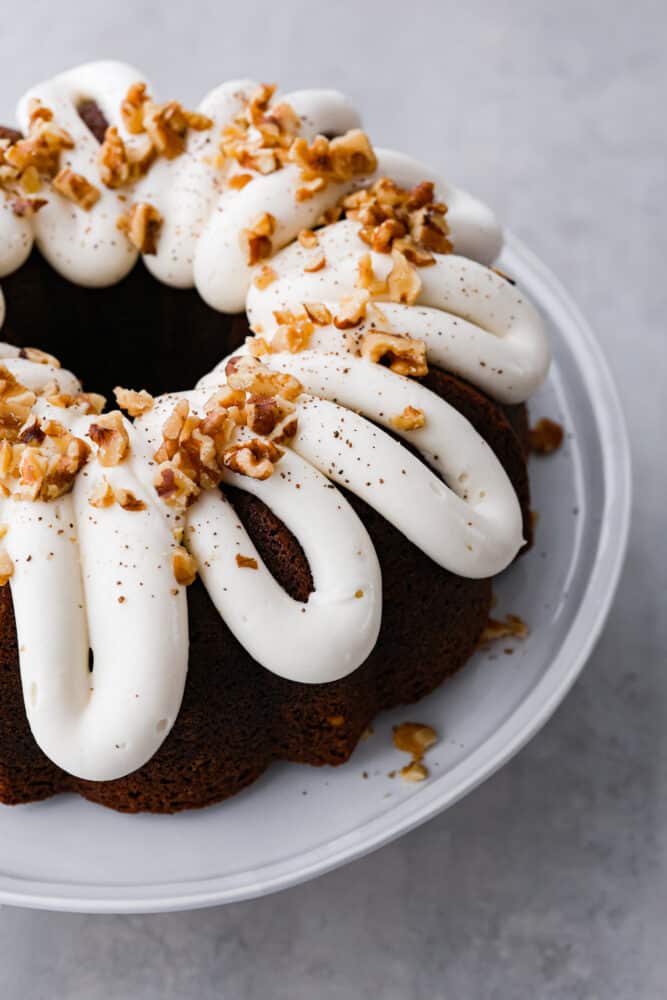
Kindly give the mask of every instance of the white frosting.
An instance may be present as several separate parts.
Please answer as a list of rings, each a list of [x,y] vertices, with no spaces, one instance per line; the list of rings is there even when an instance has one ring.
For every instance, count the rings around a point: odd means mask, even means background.
[[[139,71],[119,62],[97,62],[80,66],[32,88],[19,103],[18,118],[22,129],[27,128],[30,101],[36,98],[54,111],[55,121],[72,135],[76,148],[62,152],[62,162],[98,186],[102,198],[88,213],[56,194],[49,194],[49,203],[30,220],[13,215],[9,197],[3,197],[0,215],[0,276],[18,268],[28,255],[34,236],[40,249],[55,269],[77,285],[106,286],[117,282],[133,267],[137,254],[117,228],[117,220],[127,209],[128,199],[151,202],[164,216],[157,254],[144,257],[147,267],[159,280],[176,287],[196,287],[208,304],[224,312],[242,311],[251,273],[240,247],[240,233],[266,211],[278,220],[273,242],[277,249],[292,241],[300,229],[309,227],[346,192],[370,179],[359,178],[348,184],[329,184],[325,191],[304,202],[295,201],[299,170],[293,163],[267,176],[242,168],[254,178],[240,191],[229,190],[225,182],[241,168],[229,161],[221,168],[215,161],[221,129],[239,112],[257,84],[250,80],[231,81],[215,89],[200,103],[199,110],[213,119],[213,128],[202,132],[190,130],[184,154],[173,160],[159,159],[130,192],[110,190],[100,183],[96,160],[98,144],[79,116],[77,107],[85,98],[96,101],[110,123],[117,126],[122,137],[129,138],[120,115],[120,105],[131,83],[146,79]],[[435,179],[438,195],[447,199],[454,244],[462,252],[488,262],[497,254],[501,241],[500,229],[489,210],[463,192],[434,178],[432,172],[410,158],[380,149],[378,175],[392,171],[400,183],[413,184],[430,177]],[[361,124],[357,112],[341,94],[327,90],[304,90],[282,96],[302,118],[301,134],[310,140],[318,133],[342,133]]]
[[[193,412],[201,412],[212,388],[223,382],[223,362],[190,393],[160,397],[151,411],[128,427],[132,454],[117,467],[102,469],[94,452],[69,494],[52,502],[1,500],[0,519],[9,526],[3,544],[15,565],[11,579],[26,710],[37,743],[60,767],[84,779],[111,780],[141,767],[158,749],[177,717],[186,677],[188,640],[185,590],[173,577],[174,526],[180,523],[204,584],[225,623],[257,662],[284,678],[306,683],[332,682],[356,669],[374,648],[380,626],[382,591],[379,562],[365,528],[334,482],[359,495],[443,568],[470,578],[491,577],[510,563],[523,543],[520,504],[496,455],[464,417],[423,385],[352,355],[345,336],[333,326],[317,328],[308,352],[266,356],[268,366],[297,376],[306,390],[296,403],[299,428],[269,480],[259,481],[225,471],[221,490],[205,490],[185,515],[176,516],[158,500],[152,482],[162,426],[178,398],[187,397]],[[437,256],[434,266],[419,269],[422,289],[414,306],[382,301],[383,329],[423,339],[432,362],[469,380],[503,403],[522,401],[537,387],[547,370],[548,352],[539,315],[512,285],[485,267],[500,249],[500,230],[488,209],[407,156],[379,149],[376,176],[332,185],[305,202],[295,199],[300,171],[292,163],[269,175],[256,175],[238,192],[226,184],[239,165],[216,163],[220,132],[240,111],[257,84],[249,80],[231,81],[209,93],[198,109],[215,121],[212,130],[189,132],[185,154],[173,160],[159,159],[131,192],[110,191],[98,181],[97,143],[76,112],[80,101],[92,98],[126,139],[119,106],[129,87],[144,75],[118,62],[85,65],[32,89],[19,105],[19,123],[26,129],[30,98],[40,99],[76,141],[61,161],[100,187],[101,199],[88,214],[55,194],[31,220],[14,216],[7,196],[0,203],[0,276],[22,265],[34,240],[57,271],[80,285],[103,286],[119,281],[133,266],[137,255],[116,227],[129,199],[153,203],[164,218],[157,253],[144,260],[157,279],[175,287],[195,287],[213,308],[234,313],[246,303],[251,322],[268,339],[277,326],[274,309],[299,310],[304,302],[324,302],[335,315],[341,298],[354,292],[359,258],[369,250],[357,235],[358,224],[346,220],[318,234],[327,267],[312,274],[302,269],[314,253],[290,242],[347,192],[386,174],[403,187],[434,179],[437,198],[448,203],[447,219],[457,255]],[[300,542],[310,567],[315,588],[305,603],[291,599],[272,576],[223,492],[225,483],[250,492],[268,505]],[[283,96],[302,118],[302,136],[341,132],[360,126],[357,112],[335,91],[301,91]],[[278,279],[260,292],[240,247],[240,233],[265,211],[276,217],[273,248],[287,247],[270,260]],[[77,393],[80,385],[71,373],[20,358],[17,349],[0,344],[0,356],[21,382],[37,391],[54,378],[63,393]],[[89,497],[101,476],[146,502],[143,512],[92,508]],[[423,411],[425,427],[398,433],[420,453],[422,461],[384,430],[408,406]],[[37,401],[35,413],[57,419],[83,438],[93,418]],[[385,278],[393,262],[388,255],[371,254],[375,274]],[[373,328],[370,317],[351,333],[356,336]],[[88,669],[89,648],[94,652],[94,671]]]
[[[348,674],[366,659],[375,645],[381,620],[381,580],[377,557],[365,528],[345,499],[309,463],[288,450],[269,479],[260,481],[226,471],[222,481],[251,493],[265,503],[282,521],[301,544],[313,575],[314,590],[305,604],[289,597],[269,572],[234,511],[218,490],[205,491],[186,514],[186,535],[189,548],[197,560],[202,579],[223,620],[256,661],[282,677],[306,683],[332,681]],[[151,451],[161,439],[161,427],[178,398],[188,398],[193,411],[201,411],[211,392],[201,391],[162,397],[151,411],[136,423]],[[236,555],[256,559],[257,570],[237,565]]]
[[[536,309],[514,285],[487,267],[456,254],[436,255],[436,264],[417,269],[423,286],[414,306],[389,302],[384,294],[376,297],[385,318],[380,324],[382,331],[407,335],[425,341],[431,363],[461,376],[503,403],[516,403],[528,399],[542,383],[549,366],[550,352],[542,321]],[[273,258],[271,266],[278,278],[262,291],[251,284],[246,305],[251,326],[268,339],[278,326],[273,310],[301,311],[303,302],[324,302],[335,316],[341,297],[354,293],[359,261],[370,249],[358,236],[359,224],[347,219],[318,231],[319,244],[315,251],[306,249],[296,242]],[[333,326],[318,327],[313,345],[323,351],[345,350],[345,337]],[[385,279],[394,262],[389,254],[370,253],[373,269],[379,279]],[[311,274],[303,268],[314,256],[325,255],[326,267]],[[372,329],[368,320],[351,332],[359,335]]]
[[[188,661],[188,633],[185,589],[175,582],[172,566],[173,538],[151,483],[149,462],[136,431],[126,422],[132,445],[131,456],[115,468],[101,468],[94,453],[76,480],[73,492],[51,502],[0,500],[0,520],[9,527],[2,543],[15,565],[10,583],[16,621],[22,684],[27,715],[35,740],[47,756],[69,773],[91,780],[112,780],[138,768],[153,756],[173,726],[181,703]],[[10,357],[4,350],[4,363],[21,382],[36,390],[55,375],[62,391],[77,391],[78,383],[70,373]],[[88,501],[95,484],[104,475],[113,486],[129,489],[147,505],[145,511],[127,512],[117,505],[104,509],[93,508]],[[95,418],[37,401],[35,414],[65,423],[76,436],[84,437]],[[94,654],[94,670],[89,673],[89,648]]]

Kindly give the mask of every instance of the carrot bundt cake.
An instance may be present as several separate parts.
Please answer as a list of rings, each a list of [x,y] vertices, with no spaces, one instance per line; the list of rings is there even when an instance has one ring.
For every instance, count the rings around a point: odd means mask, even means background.
[[[501,230],[486,207],[407,156],[373,147],[349,102],[336,92],[304,90],[278,97],[273,87],[244,80],[223,84],[191,112],[174,100],[158,104],[140,73],[118,62],[87,64],[33,88],[18,105],[18,128],[0,129],[0,310],[4,340],[0,351],[0,801],[14,805],[68,791],[119,810],[167,812],[219,802],[255,780],[275,758],[321,765],[343,763],[378,711],[421,698],[469,659],[489,617],[492,580],[531,542],[525,402],[545,377],[550,355],[539,314],[509,278],[491,267],[501,247]]]

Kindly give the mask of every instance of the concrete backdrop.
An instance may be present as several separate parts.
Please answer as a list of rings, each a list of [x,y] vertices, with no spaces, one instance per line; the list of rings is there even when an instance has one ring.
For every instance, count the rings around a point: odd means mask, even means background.
[[[667,8],[662,1],[482,0],[420,2],[289,0],[175,4],[105,0],[9,3],[1,0],[0,118],[9,118],[15,99],[29,83],[85,59],[110,55],[142,66],[164,95],[195,101],[209,86],[236,75],[252,75],[290,86],[334,85],[356,97],[375,141],[411,151],[486,199],[564,281],[596,328],[617,377],[634,444],[636,503],[626,572],[606,631],[581,680],[551,722],[512,763],[454,809],[368,859],[279,896],[215,910],[162,916],[93,918],[4,909],[0,911],[1,993],[6,1000],[175,1000],[181,998],[247,1000],[441,1000],[655,1000],[667,995],[667,726],[665,504],[667,225],[664,188]]]

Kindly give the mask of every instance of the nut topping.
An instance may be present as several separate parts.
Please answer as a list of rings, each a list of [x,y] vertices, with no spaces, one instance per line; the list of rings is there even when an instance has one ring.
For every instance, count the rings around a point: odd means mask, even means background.
[[[172,559],[173,570],[176,581],[183,586],[188,586],[195,582],[197,574],[197,564],[194,558],[184,547],[179,545],[174,551]]]
[[[114,388],[114,394],[119,407],[124,410],[132,417],[138,417],[148,412],[153,408],[154,400],[152,396],[145,390],[136,391],[119,387]]]
[[[98,447],[98,460],[103,467],[112,467],[121,463],[129,455],[130,445],[129,436],[121,413],[117,410],[107,414],[101,415],[89,428],[88,435]]]
[[[275,233],[276,221],[274,216],[269,213],[263,213],[250,227],[241,231],[239,239],[241,247],[245,253],[248,265],[253,266],[261,260],[272,255],[272,247],[271,236]]]
[[[128,213],[120,216],[117,222],[118,229],[126,234],[131,244],[141,253],[149,255],[157,254],[157,244],[164,219],[161,214],[152,204],[145,202],[133,204]]]
[[[378,331],[364,334],[361,343],[361,356],[369,361],[387,364],[390,369],[400,375],[419,377],[427,374],[428,370],[426,359],[426,346],[424,342],[407,336],[390,334],[382,331]]]
[[[423,411],[408,405],[400,414],[390,419],[391,425],[398,430],[409,431],[423,427],[425,424],[425,417]]]
[[[261,480],[268,479],[273,472],[274,463],[278,461],[282,454],[279,448],[271,441],[255,438],[248,441],[240,442],[229,447],[223,455],[223,463],[225,467],[232,471],[251,478]]]
[[[100,198],[100,191],[83,176],[66,167],[60,170],[52,182],[53,189],[85,211],[90,211]]]

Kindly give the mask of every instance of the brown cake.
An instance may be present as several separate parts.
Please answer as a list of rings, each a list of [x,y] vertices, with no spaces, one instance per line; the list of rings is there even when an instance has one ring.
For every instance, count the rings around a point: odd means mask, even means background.
[[[9,239],[1,262],[6,315],[0,375],[0,484],[4,493],[0,577],[0,802],[18,804],[72,791],[117,810],[165,812],[200,807],[237,793],[277,759],[320,765],[344,763],[378,711],[418,700],[467,662],[489,617],[492,576],[531,543],[525,399],[545,375],[548,354],[537,315],[505,277],[487,267],[499,248],[498,230],[490,214],[460,190],[435,182],[422,166],[396,154],[375,154],[343,98],[328,91],[277,100],[271,88],[218,87],[192,114],[175,102],[157,106],[139,74],[117,63],[90,64],[40,86],[19,105],[21,134],[5,130],[2,221]],[[309,524],[359,532],[337,565],[334,544]],[[136,420],[98,411],[117,386],[140,386],[147,393],[118,392],[117,401]],[[154,612],[137,619],[148,589],[160,587]],[[291,600],[283,628],[274,581]],[[82,680],[82,643],[91,644],[87,678]],[[108,736],[125,716],[128,739]],[[349,592],[356,568],[368,583]]]

